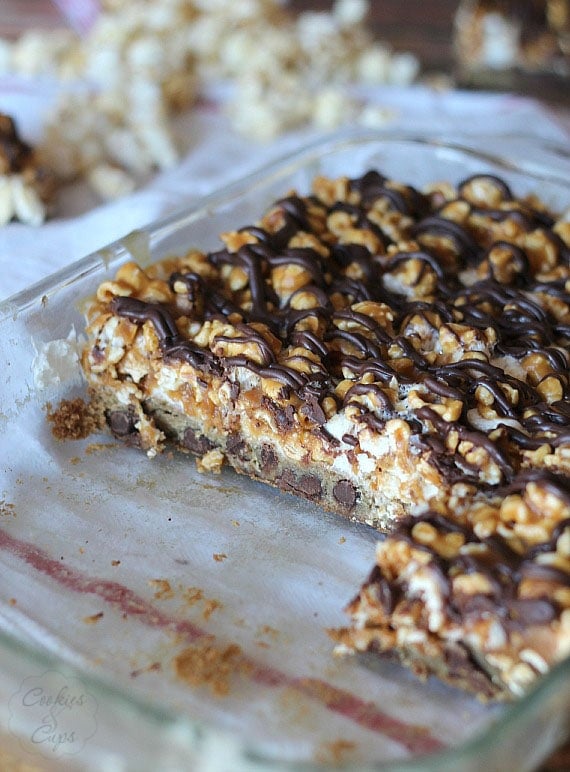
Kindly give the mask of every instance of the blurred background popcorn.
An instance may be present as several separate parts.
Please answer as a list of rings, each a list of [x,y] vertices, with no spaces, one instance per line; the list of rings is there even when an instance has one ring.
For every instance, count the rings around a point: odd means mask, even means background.
[[[466,82],[472,81],[480,85],[509,87],[516,83],[516,75],[522,73],[528,74],[550,72],[566,77],[570,75],[569,45],[570,27],[570,2],[566,0],[461,0],[454,19],[454,47],[460,78]]]
[[[74,3],[61,0],[55,4],[67,17],[69,26],[52,29],[29,29],[12,39],[3,39],[0,49],[0,71],[31,77],[52,76],[61,83],[61,95],[47,120],[44,135],[37,149],[38,155],[63,183],[84,178],[103,199],[126,195],[154,172],[175,166],[183,152],[173,127],[176,115],[193,109],[211,84],[226,83],[229,87],[223,107],[234,130],[256,141],[269,141],[285,131],[307,125],[330,130],[347,122],[383,126],[389,118],[387,110],[372,110],[350,90],[354,84],[409,85],[419,76],[419,60],[409,52],[397,53],[373,36],[366,24],[369,7],[367,0],[336,0],[328,10],[294,13],[279,0],[106,0]]]

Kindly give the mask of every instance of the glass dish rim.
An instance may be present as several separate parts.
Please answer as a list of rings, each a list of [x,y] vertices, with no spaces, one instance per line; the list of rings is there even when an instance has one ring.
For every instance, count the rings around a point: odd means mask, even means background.
[[[555,184],[570,190],[570,179],[545,164],[538,172],[536,163],[529,165],[501,154],[490,153],[461,142],[451,142],[437,135],[423,135],[416,133],[390,133],[357,129],[333,133],[324,139],[314,140],[286,153],[200,198],[198,203],[178,209],[88,254],[0,302],[0,322],[19,314],[40,300],[44,302],[52,295],[102,268],[108,269],[133,256],[130,251],[129,238],[139,236],[150,244],[153,239],[162,239],[222,204],[226,204],[260,184],[268,184],[272,178],[286,174],[288,168],[300,167],[354,145],[402,143],[450,151],[462,156],[492,164],[494,168],[520,174],[533,181]],[[508,731],[540,709],[570,676],[570,656],[549,672],[523,697],[506,706],[502,714],[488,726],[460,745],[429,755],[417,756],[407,760],[379,762],[374,764],[350,765],[354,770],[384,770],[392,772],[411,772],[415,770],[436,770],[477,757],[484,748],[494,747]],[[0,648],[27,663],[60,668],[81,678],[100,698],[137,715],[151,717],[155,725],[168,729],[186,730],[188,740],[198,731],[225,737],[226,732],[218,727],[196,721],[133,694],[32,645],[25,643],[12,634],[0,630]],[[243,754],[258,769],[318,770],[324,768],[307,762],[291,763],[262,757],[244,743]],[[518,135],[521,139],[540,143],[542,149],[555,155],[557,150],[556,144],[524,135]]]
[[[526,175],[530,178],[567,187],[570,193],[570,179],[566,176],[557,174],[552,168],[543,168],[539,174],[535,164],[526,165],[524,161],[485,151],[469,145],[469,137],[464,134],[463,141],[453,142],[437,134],[408,133],[404,132],[393,133],[355,128],[332,133],[327,137],[311,141],[285,153],[201,197],[196,204],[179,208],[106,244],[73,262],[49,274],[40,280],[0,301],[0,319],[23,310],[39,296],[47,298],[52,293],[84,277],[101,266],[107,267],[122,257],[130,254],[124,240],[135,234],[158,238],[164,238],[171,232],[199,217],[201,213],[231,199],[258,184],[267,182],[274,175],[282,175],[289,164],[299,165],[335,152],[349,146],[370,142],[394,143],[398,142],[446,150],[488,163],[507,171]],[[562,154],[570,158],[570,151],[550,140],[539,139],[525,134],[485,135],[486,140],[519,139],[533,143],[552,155]]]

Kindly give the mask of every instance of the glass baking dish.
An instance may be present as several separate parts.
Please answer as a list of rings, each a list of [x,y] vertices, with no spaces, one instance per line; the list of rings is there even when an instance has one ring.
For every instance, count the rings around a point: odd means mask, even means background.
[[[201,476],[187,456],[164,454],[152,460],[103,436],[62,443],[52,439],[45,406],[84,393],[76,356],[81,340],[83,301],[126,260],[149,261],[193,247],[216,248],[220,232],[254,222],[271,201],[294,189],[306,193],[315,174],[356,176],[371,168],[418,187],[436,180],[457,181],[479,171],[501,175],[518,195],[534,192],[558,211],[570,205],[568,160],[530,144],[502,157],[435,140],[349,132],[303,149],[204,199],[201,204],[127,236],[0,305],[0,368],[2,384],[0,415],[0,747],[5,757],[41,763],[45,769],[143,770],[263,770],[324,768],[346,764],[353,770],[532,770],[566,737],[570,707],[570,661],[563,662],[522,699],[509,706],[485,705],[436,681],[422,684],[395,664],[334,658],[327,630],[347,622],[342,611],[372,567],[376,533],[226,470],[219,476]]]

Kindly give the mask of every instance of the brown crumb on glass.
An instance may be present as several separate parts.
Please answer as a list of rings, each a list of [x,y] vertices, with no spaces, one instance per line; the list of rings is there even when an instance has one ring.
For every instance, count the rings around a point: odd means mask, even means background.
[[[16,517],[15,505],[4,500],[0,500],[0,516],[7,516]]]
[[[103,619],[104,614],[103,612],[99,612],[97,613],[89,616],[83,617],[83,622],[87,624],[94,624],[98,622],[102,617]]]
[[[91,443],[86,447],[85,451],[86,455],[92,455],[98,452],[104,451],[113,446],[115,443],[108,443],[101,442],[103,443]]]
[[[224,461],[224,454],[218,449],[214,449],[209,451],[200,458],[196,459],[196,466],[199,472],[204,473],[210,473],[219,474],[221,473]]]
[[[220,601],[213,599],[209,600],[205,601],[203,610],[202,614],[204,619],[208,620],[213,613],[224,606]]]
[[[315,760],[319,763],[331,763],[338,764],[346,761],[346,757],[354,751],[356,747],[356,743],[341,739],[330,742],[323,743],[317,751]]]
[[[47,417],[52,426],[52,435],[59,440],[69,440],[84,439],[94,432],[101,429],[101,421],[88,403],[81,398],[75,398],[70,400],[62,400],[55,410],[51,411],[51,405],[47,405]]]
[[[276,639],[280,635],[279,631],[266,624],[264,624],[257,629],[256,636],[267,636]]]
[[[199,588],[195,587],[189,587],[184,589],[182,593],[182,597],[187,605],[192,606],[204,599],[203,590]]]
[[[146,666],[134,670],[130,672],[130,677],[135,678],[144,673],[162,671],[162,666],[160,662],[153,662]]]
[[[153,579],[149,581],[149,585],[156,588],[154,595],[154,598],[158,600],[168,600],[174,598],[174,591],[173,591],[169,581],[164,579]]]
[[[228,557],[227,554],[223,553],[214,553],[213,556],[214,561],[218,562],[222,562]]]
[[[241,649],[236,643],[221,647],[216,646],[209,642],[205,644],[189,646],[176,656],[173,663],[176,677],[188,685],[194,687],[206,687],[217,697],[228,696],[230,689],[230,683],[233,677],[240,674],[246,674],[248,667],[243,657]]]

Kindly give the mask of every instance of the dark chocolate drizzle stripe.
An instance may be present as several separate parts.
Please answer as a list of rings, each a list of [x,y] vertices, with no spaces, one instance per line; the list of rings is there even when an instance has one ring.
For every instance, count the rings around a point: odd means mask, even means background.
[[[441,236],[451,241],[455,248],[458,256],[464,264],[471,264],[476,263],[481,256],[482,249],[467,230],[457,223],[449,219],[435,215],[422,219],[412,230],[412,234],[421,242],[422,236]]]
[[[513,200],[513,195],[511,190],[507,183],[499,177],[495,175],[486,173],[488,174],[478,174],[472,175],[459,182],[457,187],[458,189],[459,196],[467,196],[469,187],[474,184],[486,183],[495,188],[502,200]]]
[[[220,372],[227,366],[246,367],[261,376],[273,378],[305,400],[305,414],[322,417],[318,403],[345,377],[357,380],[368,374],[375,380],[368,388],[375,396],[380,414],[362,412],[360,420],[379,427],[389,414],[397,415],[386,386],[423,383],[428,406],[404,416],[422,445],[430,449],[433,462],[448,480],[474,481],[481,471],[446,449],[444,440],[451,430],[485,450],[500,468],[504,483],[514,479],[521,462],[521,452],[546,444],[554,448],[570,443],[570,308],[564,316],[547,310],[549,299],[570,305],[566,274],[570,251],[551,227],[554,218],[514,199],[506,182],[489,175],[477,175],[460,183],[458,197],[468,201],[472,211],[497,222],[504,216],[524,216],[527,228],[534,228],[556,251],[560,273],[552,270],[553,281],[533,278],[524,249],[503,239],[483,246],[468,228],[437,214],[436,203],[409,186],[395,185],[375,169],[348,183],[359,202],[326,204],[313,196],[304,199],[294,194],[275,202],[273,211],[279,210],[283,225],[274,234],[255,224],[241,229],[258,239],[232,253],[227,248],[207,255],[214,268],[239,267],[247,274],[248,297],[193,273],[173,274],[169,284],[186,287],[186,295],[177,295],[182,305],[164,306],[127,298],[113,299],[111,309],[138,324],[148,321],[154,325],[166,361],[185,360],[199,369]],[[546,365],[550,377],[557,379],[562,398],[548,405],[535,384],[508,374],[487,358],[460,361],[437,367],[430,364],[411,336],[418,321],[437,339],[439,326],[467,325],[479,330],[493,329],[497,343],[487,344],[494,356],[523,360],[531,354]],[[320,242],[326,247],[326,255],[310,247],[290,247],[290,239],[301,231],[310,232],[314,212],[321,222],[335,210],[346,211],[357,227],[378,233],[384,251],[389,241],[369,218],[372,208],[396,210],[412,221],[410,232],[423,242],[419,251],[373,254],[362,244]],[[196,321],[230,317],[242,343],[254,344],[260,353],[258,363],[245,356],[222,359],[186,340],[176,330],[176,316],[189,313],[182,303],[184,296]],[[290,347],[305,348],[321,361],[311,365],[312,374],[301,373],[276,358],[268,343],[247,324],[262,321],[281,342],[284,360]],[[424,298],[408,297],[388,287],[397,286],[408,262],[420,260],[424,266],[415,284],[429,271],[436,277],[435,293]],[[485,389],[495,410],[501,440],[494,441],[471,425],[468,411],[477,405],[477,388]],[[272,284],[272,271],[288,264],[306,271],[306,282],[289,296],[279,297]],[[386,303],[394,312],[390,330],[352,305],[367,300]],[[465,402],[459,420],[446,423],[428,405],[448,398]],[[486,209],[478,198],[471,202],[472,186],[482,182],[493,187],[501,204]],[[496,248],[508,254],[511,267],[509,283],[500,283],[490,260]],[[460,271],[464,265],[477,266],[488,263],[487,277],[469,287],[461,285]],[[429,248],[433,238],[455,249],[458,266],[444,265],[437,249]],[[312,307],[296,308],[301,295],[313,298]],[[346,395],[344,405],[362,391],[360,386]],[[400,277],[398,282],[387,281],[393,271]],[[299,329],[300,322],[319,333]],[[510,389],[518,395],[513,402]]]
[[[141,324],[148,321],[152,323],[156,332],[165,360],[182,360],[196,368],[208,371],[218,371],[219,367],[213,354],[208,350],[202,349],[185,338],[178,332],[173,315],[167,308],[161,305],[149,303],[128,297],[114,297],[110,304],[111,310],[118,315],[124,317],[137,324]]]
[[[441,437],[445,437],[452,431],[457,432],[460,440],[472,443],[474,447],[478,447],[482,448],[486,451],[490,458],[499,468],[507,480],[512,479],[514,472],[511,464],[505,454],[494,441],[482,432],[471,429],[465,426],[446,421],[442,418],[430,407],[421,407],[416,412],[417,417],[426,421],[430,421],[438,431]]]

